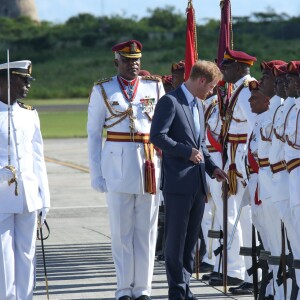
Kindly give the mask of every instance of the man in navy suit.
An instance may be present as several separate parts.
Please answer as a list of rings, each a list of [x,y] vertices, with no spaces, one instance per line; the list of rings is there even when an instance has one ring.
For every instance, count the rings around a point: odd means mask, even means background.
[[[189,79],[175,90],[167,94],[160,99],[156,107],[151,126],[150,137],[151,143],[163,150],[162,161],[161,188],[163,192],[166,212],[165,237],[166,241],[165,250],[165,260],[169,291],[169,300],[196,300],[189,288],[189,283],[193,270],[196,244],[198,239],[204,207],[206,194],[206,185],[205,172],[220,181],[226,179],[226,174],[213,163],[205,145],[205,137],[204,118],[202,104],[200,99],[204,99],[210,94],[217,83],[222,77],[220,70],[214,63],[206,61],[198,61],[192,68]]]

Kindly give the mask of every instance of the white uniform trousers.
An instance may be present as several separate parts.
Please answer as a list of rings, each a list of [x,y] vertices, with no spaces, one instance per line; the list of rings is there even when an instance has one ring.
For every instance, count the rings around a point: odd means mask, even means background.
[[[272,256],[281,256],[281,218],[273,202],[271,196],[262,200],[262,204],[258,207],[261,207],[263,211],[262,221],[263,225],[264,236],[266,236],[267,242],[266,244],[262,235],[264,249],[270,251]],[[272,181],[272,173],[266,168],[261,168],[259,172],[259,183],[262,187],[263,184],[265,190],[272,191],[273,182]],[[279,266],[273,265],[269,265],[270,271],[273,271],[273,278],[272,282],[275,290],[274,299],[279,300],[284,299],[284,294],[283,285],[278,286],[276,281],[278,272]],[[290,282],[287,283],[290,285]]]
[[[295,259],[297,259],[297,253],[299,253],[300,243],[299,233],[297,232],[297,228],[294,227],[294,223],[292,218],[290,202],[289,195],[290,192],[289,187],[289,176],[287,171],[283,170],[273,175],[277,175],[273,177],[273,184],[280,184],[281,190],[281,194],[278,198],[276,193],[272,193],[272,201],[273,201],[278,214],[283,222],[285,227],[286,231],[293,253],[295,252]],[[292,280],[288,279],[288,298],[291,291],[291,281]],[[298,277],[299,271],[296,270],[296,277]],[[282,198],[282,195],[286,195],[285,199]],[[288,248],[285,252],[288,253]],[[285,247],[287,248],[287,242]],[[298,298],[300,299],[300,293]]]
[[[242,246],[251,248],[252,246],[252,221],[251,206],[249,205],[245,205],[242,210],[239,221],[241,227],[242,233]],[[236,201],[236,205],[238,210],[244,195],[245,189],[242,184],[242,182],[238,177],[237,182],[237,194],[235,195],[230,196],[228,202],[233,200]],[[245,270],[244,281],[252,283],[253,279],[251,274],[251,276],[249,276],[247,270],[251,268],[252,266],[252,258],[249,256],[244,256],[245,266]],[[259,274],[258,278],[260,279],[261,277],[261,273],[259,269]]]
[[[33,297],[35,260],[36,231],[37,229],[37,214],[35,210],[34,212],[18,214],[0,214],[0,240],[1,244],[0,253],[0,300],[31,300]]]
[[[233,241],[230,248],[227,253],[227,272],[228,276],[235,277],[240,279],[244,279],[245,268],[244,257],[239,255],[240,246],[242,245],[242,234],[240,225],[238,224],[237,228],[234,235]],[[206,176],[210,189],[212,200],[216,206],[215,217],[217,222],[223,230],[223,210],[222,187],[222,183],[214,179],[212,179],[208,176]],[[232,232],[233,228],[237,215],[238,208],[235,200],[231,197],[229,197],[228,202],[228,216],[227,220],[228,238],[228,243]],[[210,154],[217,166],[222,167],[222,159],[220,153],[215,152]],[[214,271],[218,273],[219,261],[220,257],[218,254],[214,267]],[[222,264],[221,266],[221,273],[222,271]],[[217,231],[219,229],[215,227]]]
[[[257,184],[258,174],[251,174],[248,184],[249,191],[251,199],[251,205],[252,221],[261,238],[264,248],[264,250],[271,251],[270,244],[270,240],[269,238],[271,233],[267,230],[271,227],[274,231],[275,229],[278,222],[279,226],[278,228],[280,231],[280,220],[274,220],[274,222],[270,222],[270,216],[268,210],[266,216],[265,214],[267,206],[265,200],[259,205],[255,204],[255,193],[257,188]],[[266,289],[266,296],[274,294],[273,289],[273,280],[271,280]],[[273,274],[277,274],[278,270],[278,266],[274,266],[275,270],[272,265],[268,267],[270,267],[270,271],[273,270]],[[275,284],[275,290],[277,291],[276,287],[278,288],[277,284]],[[274,237],[274,232],[273,233]],[[260,201],[260,197],[259,198]]]
[[[106,195],[109,213],[110,225],[112,244],[112,253],[116,270],[117,278],[117,286],[116,297],[117,299],[125,295],[136,298],[142,295],[150,295],[151,291],[151,285],[154,266],[155,250],[157,226],[158,212],[158,198],[149,194],[139,195],[107,192]]]
[[[289,173],[289,183],[290,201],[291,219],[294,230],[294,234],[298,235],[297,239],[300,241],[300,236],[299,232],[300,224],[300,197],[299,199],[300,191],[299,184],[300,172],[300,168],[298,167],[294,169]],[[292,247],[294,258],[300,260],[300,247],[299,243],[295,244],[294,240],[293,242],[294,244],[294,248],[292,245]],[[295,269],[296,274],[297,284],[300,288],[300,269]],[[300,300],[300,293],[298,293],[298,297]]]

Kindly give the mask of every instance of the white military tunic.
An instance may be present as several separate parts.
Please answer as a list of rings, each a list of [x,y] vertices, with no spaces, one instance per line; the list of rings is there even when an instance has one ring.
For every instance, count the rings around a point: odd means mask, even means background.
[[[34,280],[34,267],[37,215],[37,210],[46,207],[50,207],[50,199],[46,169],[43,152],[43,143],[40,128],[39,118],[37,112],[28,108],[20,103],[14,103],[11,107],[11,145],[10,149],[11,159],[11,165],[16,168],[19,195],[15,197],[15,184],[8,186],[7,182],[0,183],[0,238],[1,242],[0,253],[0,299],[10,300],[21,299],[32,299]],[[0,167],[2,168],[8,165],[8,106],[0,101]]]
[[[98,181],[100,187],[98,190],[107,191],[106,195],[109,211],[112,242],[112,250],[117,276],[117,285],[116,298],[126,295],[136,298],[142,295],[150,295],[154,261],[157,223],[158,207],[158,197],[144,192],[145,155],[143,143],[136,142],[106,141],[102,150],[102,132],[105,125],[109,126],[119,119],[110,119],[111,113],[105,103],[107,101],[112,109],[118,112],[124,112],[130,107],[129,101],[123,95],[118,82],[117,75],[102,84],[106,96],[106,100],[100,85],[96,84],[93,88],[90,98],[87,127],[88,135],[88,147],[92,186]],[[139,84],[136,95],[132,103],[135,132],[150,134],[151,118],[154,112],[154,108],[159,98],[164,95],[164,90],[161,82],[153,80],[147,80],[143,77],[139,77]],[[130,121],[128,116],[120,122],[109,128],[107,131],[121,133],[130,133]],[[154,161],[157,180],[159,175],[159,159],[154,153]],[[152,106],[143,106],[143,99],[153,99]]]

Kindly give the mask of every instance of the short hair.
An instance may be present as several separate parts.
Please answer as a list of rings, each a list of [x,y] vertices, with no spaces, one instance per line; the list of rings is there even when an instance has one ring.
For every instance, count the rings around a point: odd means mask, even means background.
[[[206,78],[207,82],[211,82],[215,80],[216,80],[220,81],[223,77],[223,76],[219,68],[214,62],[203,60],[198,60],[192,67],[190,74],[190,78],[191,80],[195,80],[202,77]]]

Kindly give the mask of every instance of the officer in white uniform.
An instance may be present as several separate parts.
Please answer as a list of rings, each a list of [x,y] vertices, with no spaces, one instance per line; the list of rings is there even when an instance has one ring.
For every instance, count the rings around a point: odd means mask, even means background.
[[[140,42],[135,40],[130,41],[115,45],[112,49],[115,53],[115,65],[117,69],[117,76],[97,82],[94,86],[90,98],[87,127],[88,135],[88,146],[92,188],[100,192],[105,192],[108,206],[112,243],[112,250],[117,276],[117,285],[116,298],[120,300],[129,300],[133,299],[144,300],[150,299],[152,277],[153,273],[156,237],[158,209],[158,198],[155,194],[160,170],[157,156],[149,140],[150,127],[155,105],[164,92],[163,86],[159,78],[151,76],[138,77],[142,47]],[[107,127],[107,138],[102,150],[102,130]]]
[[[37,228],[37,212],[42,212],[42,220],[43,224],[50,206],[50,199],[46,169],[43,152],[43,145],[38,114],[34,108],[21,103],[19,99],[26,97],[30,88],[31,74],[31,61],[24,60],[9,63],[10,75],[10,102],[8,95],[7,64],[0,65],[0,204],[0,299],[6,300],[27,299],[33,299],[36,236]],[[8,121],[11,127],[8,131]]]

